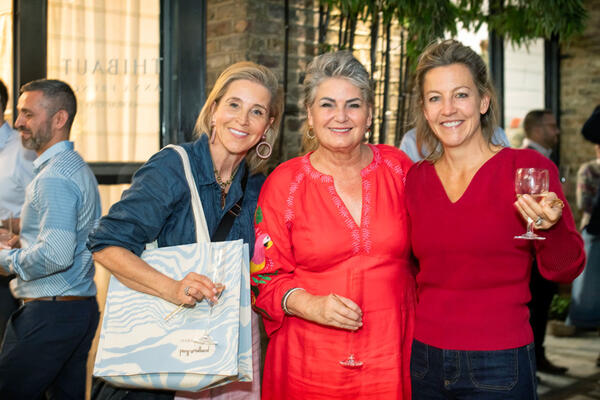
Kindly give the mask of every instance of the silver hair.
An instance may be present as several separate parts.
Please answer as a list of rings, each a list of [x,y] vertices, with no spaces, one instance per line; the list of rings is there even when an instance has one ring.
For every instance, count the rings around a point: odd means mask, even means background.
[[[368,108],[372,109],[374,105],[374,94],[369,75],[364,66],[348,51],[339,51],[335,52],[325,53],[314,58],[307,67],[304,80],[304,104],[307,109],[314,103],[318,87],[326,80],[330,78],[341,78],[346,79],[352,84],[360,90],[362,98],[367,104]],[[311,127],[306,123],[304,127],[303,142],[303,152],[315,150],[319,143],[309,133]]]

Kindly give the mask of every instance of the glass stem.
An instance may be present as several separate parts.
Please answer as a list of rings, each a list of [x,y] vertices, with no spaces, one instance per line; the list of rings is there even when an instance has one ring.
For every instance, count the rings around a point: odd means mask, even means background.
[[[533,219],[529,218],[527,220],[528,224],[527,225],[527,230],[528,234],[533,234]]]

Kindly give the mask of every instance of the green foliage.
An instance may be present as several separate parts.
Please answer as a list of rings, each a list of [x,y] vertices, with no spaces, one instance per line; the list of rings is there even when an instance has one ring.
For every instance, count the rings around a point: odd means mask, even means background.
[[[490,13],[484,0],[320,0],[318,4],[339,9],[343,17],[353,20],[359,18],[364,21],[370,20],[375,13],[381,13],[384,25],[395,20],[409,31],[409,56],[417,54],[429,43],[448,34],[456,35],[458,24],[476,30],[484,23],[488,23],[489,27],[514,44],[526,44],[533,39],[557,37],[563,42],[584,31],[587,13],[583,5],[583,0],[490,0],[494,11]]]
[[[484,23],[488,25],[488,30],[496,33],[514,45],[527,45],[530,41],[540,38],[546,39],[557,38],[562,42],[567,42],[584,31],[588,13],[583,6],[583,0],[319,0],[319,53],[340,49],[353,49],[356,21],[361,20],[371,27],[370,42],[371,76],[379,68],[386,72],[385,79],[373,82],[375,89],[382,85],[383,106],[389,95],[387,80],[390,66],[386,65],[389,39],[388,34],[390,24],[398,24],[402,29],[400,63],[390,69],[399,71],[398,102],[397,129],[395,143],[399,141],[403,129],[408,126],[406,119],[411,93],[407,83],[421,53],[428,44],[443,37],[455,36],[461,27],[474,31],[478,30]],[[336,10],[335,14],[338,19],[338,45],[325,42],[332,9]],[[385,111],[376,119],[381,122],[379,138],[386,137]],[[374,140],[375,134],[369,140]]]
[[[522,44],[536,38],[544,38],[548,39],[554,36],[558,36],[559,40],[567,41],[574,36],[583,32],[587,15],[581,0],[519,0],[509,2],[501,11],[488,17],[489,26],[514,44]]]
[[[457,32],[457,24],[460,15],[459,8],[450,0],[431,1],[413,0],[406,1],[400,0],[395,0],[398,5],[396,12],[396,17],[408,31],[407,56],[412,60],[416,60],[421,51],[430,43],[436,39],[443,37],[448,33],[454,36]]]
[[[570,301],[571,301],[569,297],[563,296],[557,294],[553,297],[549,311],[549,318],[563,321],[566,319],[569,309]]]

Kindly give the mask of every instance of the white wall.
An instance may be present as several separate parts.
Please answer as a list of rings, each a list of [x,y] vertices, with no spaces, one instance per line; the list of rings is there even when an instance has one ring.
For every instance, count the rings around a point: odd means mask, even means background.
[[[504,102],[505,127],[509,129],[514,118],[518,118],[522,121],[527,112],[534,109],[544,108],[544,43],[543,39],[538,39],[527,46],[513,47],[510,43],[505,43],[505,50],[504,93],[505,97]]]

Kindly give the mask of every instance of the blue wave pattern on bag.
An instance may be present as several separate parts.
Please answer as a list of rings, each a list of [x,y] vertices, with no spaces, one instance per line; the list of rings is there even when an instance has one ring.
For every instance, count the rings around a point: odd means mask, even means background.
[[[191,308],[184,308],[173,314],[170,319],[164,319],[178,307],[159,298],[130,289],[113,277],[110,282],[94,370],[93,374],[119,386],[194,391],[222,385],[232,381],[252,381],[252,349],[248,246],[238,240],[218,243],[199,243],[148,250],[143,253],[142,259],[159,271],[177,280],[181,279],[190,272],[202,274],[225,284],[226,288],[215,306],[209,319],[209,306],[204,299]],[[198,340],[207,332],[217,341],[217,345],[207,345]],[[216,265],[220,266],[218,272],[211,269]]]

